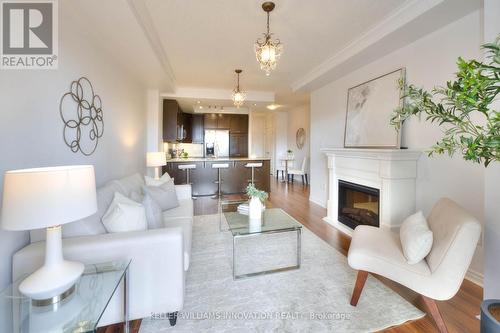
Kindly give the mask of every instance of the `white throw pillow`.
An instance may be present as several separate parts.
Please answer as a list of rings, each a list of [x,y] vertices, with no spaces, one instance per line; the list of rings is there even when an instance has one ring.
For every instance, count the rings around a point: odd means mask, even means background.
[[[163,214],[162,210],[160,206],[156,201],[152,199],[150,195],[146,194],[142,202],[146,210],[146,214],[148,225],[148,229],[155,229],[163,227]]]
[[[144,186],[143,190],[145,194],[153,199],[160,207],[162,211],[174,208],[179,206],[179,202],[177,196],[173,180],[171,180],[159,186]]]
[[[156,179],[148,176],[145,176],[145,182],[146,186],[160,186],[165,183],[171,180],[172,178],[168,175],[170,174],[166,173],[162,175],[160,179]]]
[[[118,192],[115,192],[113,200],[107,211],[103,217],[102,222],[108,233],[135,231],[147,230],[147,223],[145,209],[143,205],[130,199]]]
[[[151,198],[149,194],[143,195],[135,191],[130,193],[130,198],[135,201],[142,204],[144,206],[145,210],[148,227],[148,229],[155,229],[163,227],[163,223],[162,212],[161,208],[157,202]]]
[[[419,262],[427,256],[431,250],[433,242],[433,233],[429,228],[426,220],[421,211],[420,211],[405,219],[400,228],[400,238],[404,256],[406,257],[408,264],[415,264]]]

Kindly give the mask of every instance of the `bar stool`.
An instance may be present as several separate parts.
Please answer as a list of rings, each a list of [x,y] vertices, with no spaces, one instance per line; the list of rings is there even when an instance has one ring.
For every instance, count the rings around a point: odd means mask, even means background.
[[[179,165],[178,168],[180,170],[185,170],[186,174],[186,185],[192,185],[190,181],[190,171],[197,168],[195,164],[186,164],[184,165]],[[196,197],[192,196],[192,199],[194,200],[198,199]]]
[[[227,163],[216,163],[212,164],[212,166],[213,169],[217,169],[218,175],[217,181],[214,182],[219,185],[218,186],[217,194],[212,197],[213,198],[219,198],[222,196],[221,187],[222,182],[221,175],[221,169],[225,169],[229,168],[229,164]]]
[[[191,185],[190,180],[190,170],[195,169],[196,169],[196,165],[194,164],[187,164],[183,165],[179,165],[178,168],[180,170],[185,170],[186,172],[186,183],[184,184]]]
[[[250,181],[252,185],[254,185],[254,181],[255,179],[254,174],[255,168],[259,168],[263,166],[263,163],[261,162],[250,162],[245,165],[246,168],[251,168],[251,179]]]

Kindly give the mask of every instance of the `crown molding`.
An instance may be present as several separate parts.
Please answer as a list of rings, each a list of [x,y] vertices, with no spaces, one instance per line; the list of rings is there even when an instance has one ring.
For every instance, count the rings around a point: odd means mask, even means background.
[[[292,83],[292,91],[310,91],[336,79],[347,73],[376,59],[408,44],[435,30],[436,30],[481,7],[481,0],[474,0],[463,2],[457,2],[453,0],[411,0],[377,24],[322,63],[311,70],[302,77]]]
[[[152,49],[161,65],[166,76],[171,90],[175,90],[176,81],[174,73],[162,44],[161,40],[154,26],[153,21],[144,0],[126,0],[135,17],[142,29]]]
[[[177,87],[174,93],[162,93],[160,96],[170,98],[190,98],[201,99],[224,100],[231,100],[232,96],[232,90],[228,89],[212,89],[206,88],[184,87]],[[247,99],[245,100],[255,102],[269,102],[271,103],[275,101],[275,92],[259,91],[245,91]]]

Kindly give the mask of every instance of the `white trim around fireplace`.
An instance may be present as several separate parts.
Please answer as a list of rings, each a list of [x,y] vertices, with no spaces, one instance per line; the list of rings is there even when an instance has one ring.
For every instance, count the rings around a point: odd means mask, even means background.
[[[379,189],[380,193],[380,210],[379,214],[380,227],[387,227],[393,229],[397,229],[405,218],[415,212],[416,196],[417,161],[421,154],[421,151],[404,149],[360,149],[338,148],[324,148],[320,150],[328,156],[329,182],[329,192],[327,206],[328,215],[323,220],[351,236],[353,230],[338,221],[338,179],[361,185]]]

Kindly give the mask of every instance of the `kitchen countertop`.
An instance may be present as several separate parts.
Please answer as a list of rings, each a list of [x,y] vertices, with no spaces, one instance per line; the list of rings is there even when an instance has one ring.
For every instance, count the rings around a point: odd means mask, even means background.
[[[206,162],[227,161],[255,161],[270,160],[270,158],[266,157],[259,158],[245,157],[223,157],[215,158],[195,157],[190,157],[186,158],[175,158],[167,159],[167,163],[172,162],[170,163],[189,162]]]

